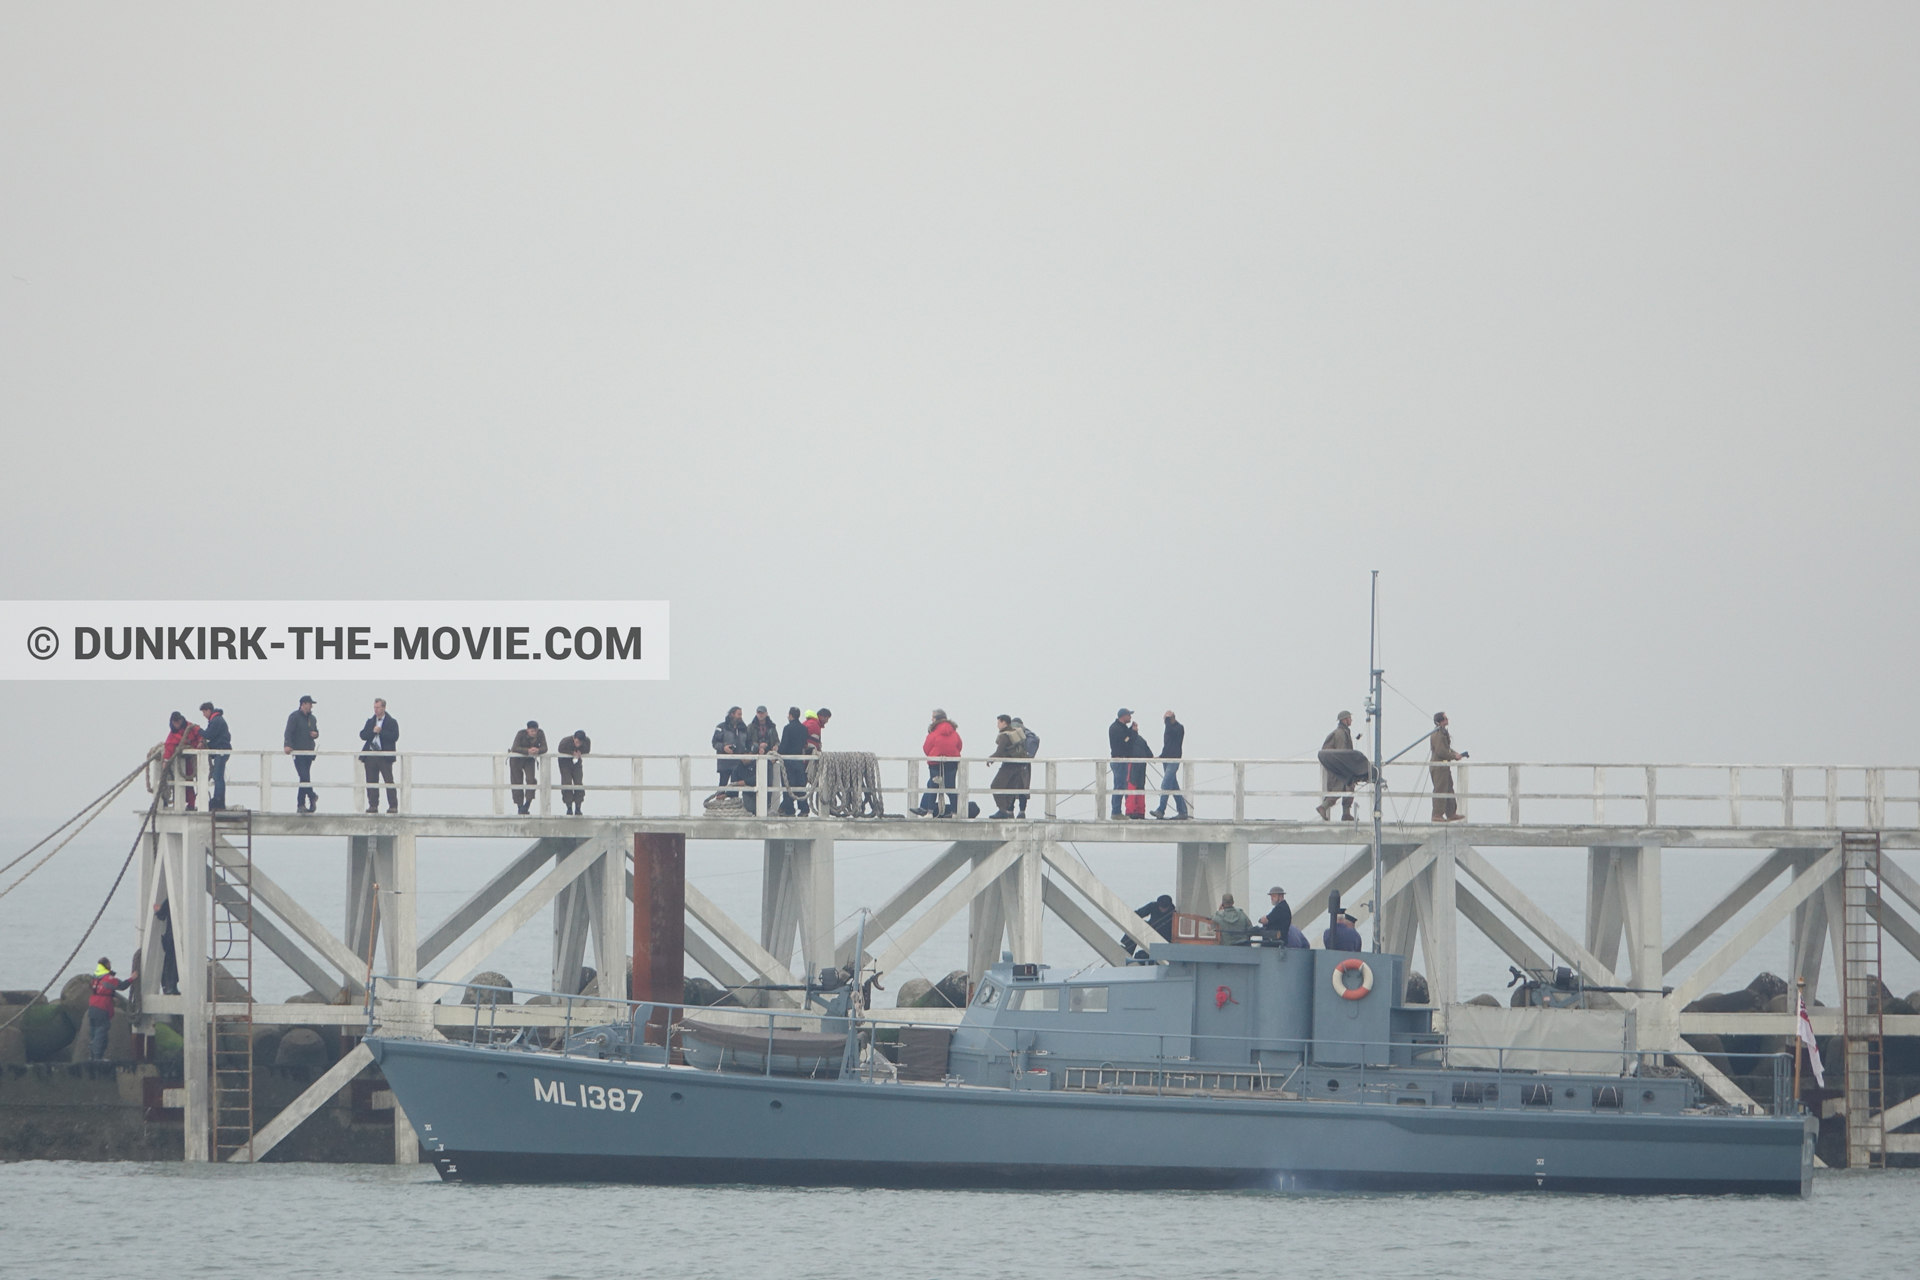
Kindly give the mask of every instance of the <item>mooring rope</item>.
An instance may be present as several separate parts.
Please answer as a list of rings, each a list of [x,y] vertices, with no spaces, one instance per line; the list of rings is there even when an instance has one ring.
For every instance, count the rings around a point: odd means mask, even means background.
[[[60,979],[83,948],[104,915],[140,847],[141,842],[154,818],[161,800],[161,792],[156,790],[154,797],[143,817],[127,855],[106,896],[87,927],[68,956],[61,963],[53,977],[36,993],[44,997]],[[20,1020],[32,1006],[31,1002],[22,1005],[19,1011],[0,1026],[1,1031]],[[134,775],[129,775],[128,784]]]
[[[93,820],[104,807],[130,786],[132,780],[146,770],[148,761],[144,761],[100,796],[89,802],[78,812],[57,826],[45,837],[0,868],[1,875],[28,857],[79,819],[88,814],[86,821],[81,823],[82,828]],[[71,839],[77,830],[71,834],[66,838]]]
[[[862,752],[832,752],[815,755],[809,763],[809,785],[815,796],[815,808],[834,817],[885,817],[879,765],[875,754]]]

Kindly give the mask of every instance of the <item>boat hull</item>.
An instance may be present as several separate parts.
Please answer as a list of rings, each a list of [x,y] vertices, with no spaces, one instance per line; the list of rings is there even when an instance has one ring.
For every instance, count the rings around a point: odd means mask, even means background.
[[[374,1039],[368,1043],[429,1157],[448,1180],[482,1182],[620,1181],[642,1183],[1109,1189],[1512,1190],[1630,1194],[1806,1194],[1811,1180],[1813,1126],[1801,1118],[1569,1114],[1259,1099],[971,1088],[761,1077],[421,1041]]]

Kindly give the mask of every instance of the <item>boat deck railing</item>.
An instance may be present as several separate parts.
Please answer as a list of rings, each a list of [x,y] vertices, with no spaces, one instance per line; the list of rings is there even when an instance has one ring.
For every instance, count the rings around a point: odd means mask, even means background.
[[[1278,1094],[1289,1090],[1304,1070],[1333,1072],[1357,1103],[1547,1110],[1556,1107],[1555,1090],[1571,1078],[1612,1079],[1621,1083],[1593,1085],[1588,1110],[1632,1113],[1655,1096],[1626,1082],[1685,1077],[1664,1051],[1647,1050],[1461,1045],[1438,1041],[1347,1041],[1276,1038],[1259,1040],[1260,1051],[1292,1057],[1285,1073],[1234,1071],[1204,1051],[1211,1044],[1245,1054],[1248,1037],[976,1026],[1007,1059],[1014,1077],[1049,1069],[1048,1060],[1093,1057],[1072,1052],[1073,1040],[1125,1041],[1142,1051],[1123,1060],[1152,1066],[1120,1066],[1106,1059],[1091,1067],[1060,1066],[1063,1087],[1121,1092]],[[766,1046],[759,1074],[773,1076],[780,1032],[809,1028],[848,1035],[847,1050],[835,1075],[870,1083],[893,1080],[892,1063],[882,1069],[876,1032],[923,1028],[954,1032],[955,1023],[920,1021],[867,1010],[849,1016],[787,1008],[758,1008],[628,1000],[485,984],[417,981],[376,974],[367,1004],[367,1034],[377,1034],[373,990],[386,999],[460,990],[473,1012],[469,1035],[474,1044],[564,1056],[591,1050],[593,1057],[653,1057],[672,1064],[684,1059],[685,1019],[719,1014],[737,1029],[765,1026]],[[1767,1065],[1773,1087],[1758,1113],[1787,1116],[1801,1111],[1790,1085],[1792,1056],[1786,1054],[1738,1055]],[[1454,1073],[1445,1096],[1415,1074]],[[1040,1051],[1032,1042],[1041,1034],[1063,1043],[1061,1051]],[[1583,1065],[1577,1071],[1539,1065],[1571,1058]],[[520,996],[540,1003],[514,1004]]]
[[[1280,759],[1187,758],[1178,761],[1076,757],[1023,760],[874,756],[871,784],[852,796],[823,794],[816,778],[789,788],[785,767],[826,757],[591,754],[583,758],[579,783],[556,777],[554,754],[530,758],[507,753],[322,751],[314,753],[305,783],[283,749],[212,752],[201,749],[150,761],[149,788],[162,790],[162,812],[185,811],[189,787],[205,795],[213,756],[224,756],[227,803],[275,814],[302,787],[320,793],[331,811],[362,812],[369,787],[378,790],[381,811],[451,817],[517,814],[522,803],[541,816],[554,814],[555,790],[583,792],[585,811],[600,817],[788,820],[777,811],[788,796],[805,797],[813,817],[902,817],[925,801],[960,814],[1014,809],[1017,798],[1030,797],[1026,816],[1053,821],[1111,820],[1116,799],[1146,791],[1172,811],[1177,792],[1197,818],[1236,821],[1304,821],[1324,800],[1339,799],[1314,755]],[[1920,767],[1801,764],[1514,762],[1472,760],[1450,764],[1459,818],[1493,825],[1705,826],[1743,828],[1920,828]],[[1391,821],[1425,821],[1415,805],[1431,795],[1430,762],[1404,759],[1384,768]],[[994,770],[1008,763],[1032,766],[1026,787],[994,789]],[[365,761],[388,764],[392,780],[367,781]],[[1173,788],[1164,788],[1168,764],[1178,766]],[[953,765],[952,781],[929,770]],[[722,766],[737,776],[718,781]]]

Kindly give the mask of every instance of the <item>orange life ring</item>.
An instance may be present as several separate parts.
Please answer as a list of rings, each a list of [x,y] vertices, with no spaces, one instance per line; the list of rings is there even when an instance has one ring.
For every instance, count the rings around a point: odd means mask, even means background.
[[[1363,961],[1357,958],[1348,958],[1335,966],[1330,979],[1334,988],[1344,999],[1357,1000],[1365,998],[1373,989],[1373,976],[1369,966]],[[1361,975],[1360,986],[1348,988],[1343,981],[1343,974],[1357,969]]]

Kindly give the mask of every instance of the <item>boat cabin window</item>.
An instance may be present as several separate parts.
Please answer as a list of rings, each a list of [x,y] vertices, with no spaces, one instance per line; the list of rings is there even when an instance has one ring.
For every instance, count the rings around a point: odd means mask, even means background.
[[[1106,1012],[1108,1007],[1108,988],[1104,986],[1070,988],[1069,1011],[1077,1013]]]
[[[1025,987],[1014,990],[1008,1005],[1009,1011],[1057,1011],[1059,1007],[1060,987]]]
[[[996,1003],[1000,993],[999,988],[991,982],[982,982],[975,997],[974,1005],[982,1007],[990,1007]]]

